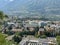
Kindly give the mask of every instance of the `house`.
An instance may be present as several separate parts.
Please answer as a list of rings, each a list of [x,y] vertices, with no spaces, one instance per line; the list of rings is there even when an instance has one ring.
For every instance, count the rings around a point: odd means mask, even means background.
[[[52,27],[48,26],[44,26],[45,30],[46,28],[46,31],[50,32],[48,31],[53,31],[56,30]]]
[[[44,27],[46,30],[47,31],[50,33],[51,33],[52,36],[56,36],[55,35],[60,33],[60,26],[56,24],[57,25],[53,24],[49,24],[51,25],[48,25]]]
[[[52,25],[48,25],[44,27],[47,31],[53,31],[54,29],[55,32],[59,32],[60,30],[59,31],[60,27],[59,25],[54,25],[50,24]]]
[[[27,30],[34,31],[35,28],[39,26],[36,24],[27,24],[25,25],[24,26],[25,30]]]
[[[23,28],[19,28],[21,29],[17,28],[19,29],[14,28],[10,31],[15,32],[22,32],[23,30]]]
[[[43,29],[45,28],[40,28],[38,32],[38,35],[43,35],[45,30]]]

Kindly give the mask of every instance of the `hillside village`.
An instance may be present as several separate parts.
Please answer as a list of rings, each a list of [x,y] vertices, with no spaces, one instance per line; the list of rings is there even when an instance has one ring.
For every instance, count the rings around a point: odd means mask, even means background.
[[[11,17],[7,19],[3,22],[2,27],[0,30],[1,33],[7,35],[5,39],[11,42],[13,42],[13,44],[11,45],[17,45],[15,44],[22,45],[58,45],[57,40],[56,36],[57,38],[60,34],[60,21],[50,21],[36,20],[28,20],[30,19],[26,20],[22,20],[17,17],[12,17],[14,18]]]
[[[0,45],[60,45],[60,0],[0,0]]]

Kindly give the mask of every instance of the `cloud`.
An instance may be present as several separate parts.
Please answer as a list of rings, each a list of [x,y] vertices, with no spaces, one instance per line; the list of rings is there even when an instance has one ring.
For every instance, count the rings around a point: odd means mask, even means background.
[[[13,0],[8,0],[11,1],[15,1]]]
[[[4,0],[6,1],[10,1],[11,2],[15,0]]]

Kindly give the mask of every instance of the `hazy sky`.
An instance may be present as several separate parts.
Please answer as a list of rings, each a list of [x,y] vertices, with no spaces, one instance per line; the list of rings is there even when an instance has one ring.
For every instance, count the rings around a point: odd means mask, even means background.
[[[4,7],[4,6],[13,1],[15,0],[0,0],[0,8]]]

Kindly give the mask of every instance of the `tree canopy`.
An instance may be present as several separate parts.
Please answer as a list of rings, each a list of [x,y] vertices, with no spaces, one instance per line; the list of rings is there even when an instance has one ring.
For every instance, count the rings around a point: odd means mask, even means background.
[[[4,13],[3,11],[0,11],[0,19],[3,20],[4,18],[8,18],[9,17],[5,14]]]
[[[12,42],[9,41],[5,39],[6,36],[0,33],[0,45],[12,45]]]
[[[5,41],[5,36],[4,35],[0,33],[0,45],[3,45],[4,44],[6,40]]]
[[[56,37],[58,45],[60,45],[60,36],[58,36]]]
[[[4,14],[1,10],[0,12],[0,19],[3,19],[4,18]]]

